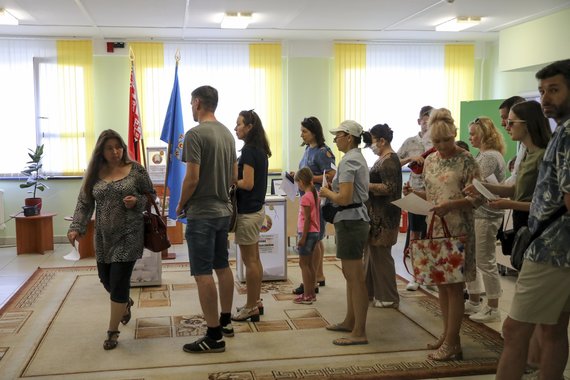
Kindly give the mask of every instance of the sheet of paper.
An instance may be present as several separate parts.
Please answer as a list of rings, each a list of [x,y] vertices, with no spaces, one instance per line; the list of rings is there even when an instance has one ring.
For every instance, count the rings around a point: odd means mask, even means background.
[[[298,192],[298,189],[297,184],[292,181],[292,177],[288,174],[290,173],[283,172],[282,179],[280,186],[280,187],[291,201],[294,201],[296,196]]]
[[[392,202],[395,205],[406,211],[419,215],[429,215],[430,211],[435,205],[427,201],[413,193],[410,193],[404,197]]]
[[[481,182],[476,179],[473,179],[472,183],[479,193],[483,195],[486,199],[490,200],[494,200],[499,198],[499,197],[489,191]]]
[[[485,179],[486,182],[492,184],[499,184],[499,183],[496,176],[493,174],[492,174],[486,178]]]
[[[327,187],[328,183],[326,176],[326,171],[323,171],[322,187]],[[324,198],[321,198],[320,205],[323,206],[324,206],[326,202],[326,198],[322,197]]]
[[[78,252],[79,243],[80,242],[76,241],[74,246],[72,250],[66,255],[62,257],[66,260],[74,261],[78,261],[80,258],[80,256]]]

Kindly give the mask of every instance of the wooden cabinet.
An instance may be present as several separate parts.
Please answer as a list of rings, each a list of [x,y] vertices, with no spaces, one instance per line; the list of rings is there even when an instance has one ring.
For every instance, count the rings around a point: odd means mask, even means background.
[[[44,213],[34,216],[28,216],[28,217],[21,215],[12,216],[15,218],[16,230],[16,238],[17,254],[34,253],[38,253],[42,254],[46,251],[53,251],[54,247],[53,238],[53,217],[58,214],[53,213]]]
[[[167,230],[168,237],[172,245],[173,244],[182,244],[184,237],[183,224],[179,222],[175,222],[175,225],[168,225]],[[160,201],[161,206],[165,188],[164,185],[159,185],[155,184],[154,186]],[[166,189],[167,191],[166,195],[169,196],[168,189]],[[176,205],[172,206],[176,208]]]
[[[86,234],[78,239],[79,244],[78,245],[78,252],[81,259],[89,257],[95,257],[95,243],[94,239],[95,233],[95,221],[92,217],[87,226]],[[67,221],[71,221],[74,219],[70,216],[68,216],[63,219]]]

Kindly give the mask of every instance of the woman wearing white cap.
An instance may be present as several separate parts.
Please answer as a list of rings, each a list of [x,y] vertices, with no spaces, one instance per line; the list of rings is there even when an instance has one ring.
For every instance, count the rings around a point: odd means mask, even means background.
[[[337,240],[337,258],[341,259],[343,274],[347,282],[347,310],[344,321],[326,327],[329,331],[351,332],[351,336],[335,339],[332,344],[344,346],[368,343],[365,330],[368,302],[368,297],[362,261],[363,253],[369,233],[369,216],[364,202],[368,199],[369,173],[366,161],[358,147],[361,142],[363,127],[356,122],[351,120],[345,120],[336,129],[329,131],[335,135],[334,141],[339,150],[345,154],[339,163],[337,172],[332,182],[332,188],[321,187],[320,195],[339,207],[333,219]]]

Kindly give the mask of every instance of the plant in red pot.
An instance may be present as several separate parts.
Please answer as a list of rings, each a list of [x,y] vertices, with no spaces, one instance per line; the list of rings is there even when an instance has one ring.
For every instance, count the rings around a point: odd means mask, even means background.
[[[29,188],[28,192],[33,196],[25,199],[24,214],[28,216],[36,215],[40,214],[42,203],[42,199],[36,196],[37,191],[43,191],[49,187],[41,181],[47,180],[47,177],[43,176],[40,172],[42,165],[41,161],[43,157],[44,145],[38,145],[35,150],[29,149],[29,153],[30,161],[27,162],[25,168],[22,172],[26,177],[26,183],[20,184],[20,188]]]

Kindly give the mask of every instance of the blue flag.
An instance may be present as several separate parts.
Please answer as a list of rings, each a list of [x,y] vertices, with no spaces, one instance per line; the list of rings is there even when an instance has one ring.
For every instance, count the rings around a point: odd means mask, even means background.
[[[185,165],[181,160],[184,140],[184,131],[182,110],[178,80],[178,63],[175,70],[174,84],[167,111],[163,128],[160,139],[169,145],[170,154],[168,158],[168,169],[166,186],[169,190],[170,195],[168,217],[173,220],[177,220],[176,210],[181,194],[181,189],[186,170]],[[178,220],[184,223],[186,220]]]

